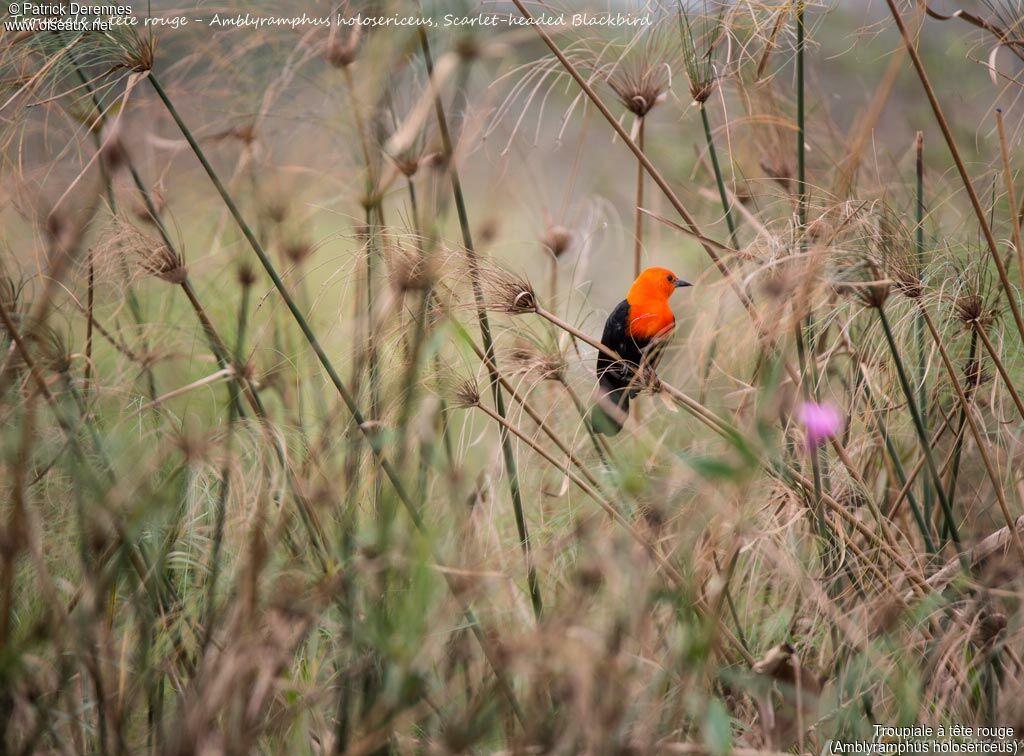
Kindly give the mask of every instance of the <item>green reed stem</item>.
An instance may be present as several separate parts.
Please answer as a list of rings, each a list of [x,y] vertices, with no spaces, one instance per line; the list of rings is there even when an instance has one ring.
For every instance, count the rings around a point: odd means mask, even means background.
[[[918,132],[915,144],[916,161],[916,221],[915,238],[917,275],[922,277],[925,265],[924,221],[925,211],[923,149],[923,132]],[[929,401],[926,375],[927,363],[926,330],[923,313],[918,312],[916,319],[916,332],[918,355],[918,369],[917,374],[919,393],[919,404],[926,433],[930,436],[929,429]],[[930,522],[934,499],[934,494],[929,477],[922,477],[922,485],[925,519]],[[951,502],[953,497],[949,496]]]
[[[723,175],[721,170],[714,139],[707,112],[706,103],[700,103],[700,111],[708,150],[723,210],[730,235],[731,242],[734,249],[739,249],[737,229]]]
[[[896,367],[900,385],[908,404],[928,470],[937,492],[949,532],[955,545],[960,548],[960,540],[950,501],[944,490],[939,472],[934,460],[928,435],[916,401],[915,396],[887,316],[883,307],[878,307],[877,310],[890,351]]]
[[[901,487],[906,487],[907,477],[898,452],[893,442],[881,413],[874,403],[873,395],[865,375],[863,386],[868,403],[872,406],[872,412],[875,417],[878,430],[894,468]],[[922,513],[918,502],[912,491],[908,490],[906,497],[910,506],[912,514],[925,542],[926,547],[929,553],[934,553],[936,549],[931,536],[928,517]],[[861,363],[860,368],[862,375],[865,369]]]
[[[417,530],[425,531],[425,524],[418,509],[406,490],[397,471],[383,452],[378,435],[367,426],[366,419],[348,388],[343,381],[282,280],[273,263],[245,220],[189,128],[184,122],[156,76],[151,71],[148,77],[150,84],[185,138],[194,154],[204,169],[219,195],[277,290],[348,410],[356,426],[366,438],[374,456],[409,515]],[[462,603],[463,615],[483,650],[514,715],[520,723],[525,725],[526,719],[502,670],[502,665],[494,655],[472,608]],[[451,582],[451,576],[446,574],[445,579],[452,591],[458,596],[458,592]]]
[[[93,312],[94,280],[94,266],[93,251],[89,251],[89,273],[87,337],[87,377],[91,368],[91,334],[94,323]],[[73,49],[69,49],[69,56],[76,75],[88,93],[95,109],[98,119],[104,119],[101,103],[91,83],[85,76],[80,67]],[[110,174],[100,160],[101,173],[110,210],[113,216],[117,214],[117,205]],[[137,325],[141,325],[143,321],[140,303],[130,283],[126,286],[126,293],[129,310]],[[147,386],[150,399],[154,401],[158,395],[155,380],[151,366],[144,362],[142,366],[147,379]],[[95,147],[98,153],[103,147],[99,128],[92,128],[90,132]],[[89,386],[86,380],[86,391]]]
[[[950,470],[947,497],[951,503],[955,500],[956,491],[961,459],[965,430],[967,407],[961,405],[956,432],[956,440]],[[978,336],[977,331],[972,329],[967,362],[969,367],[977,357]]]
[[[472,237],[466,205],[457,168],[454,164],[454,151],[440,92],[434,91],[435,112],[442,143],[470,272],[480,331],[488,364],[488,370],[496,411],[501,419],[506,420],[506,410],[502,391],[500,385],[494,345],[481,286],[476,252]],[[518,468],[510,436],[504,424],[499,424],[498,430],[508,477],[514,512],[520,543],[526,559],[528,586],[535,617],[539,617],[543,606],[536,571],[532,561],[530,540],[524,513]],[[428,76],[433,87],[433,63],[425,28],[419,26],[419,37]]]
[[[215,595],[220,569],[220,561],[226,515],[226,508],[230,485],[230,475],[235,427],[237,416],[236,409],[241,406],[238,382],[231,382],[228,387],[232,395],[229,407],[227,435],[225,443],[225,461],[221,469],[221,485],[219,489],[215,514],[214,532],[210,560],[210,568],[203,625],[204,629],[202,648],[206,650],[213,633],[215,617]],[[242,366],[251,286],[246,280],[242,285],[242,298],[239,306],[234,361],[236,366]]]

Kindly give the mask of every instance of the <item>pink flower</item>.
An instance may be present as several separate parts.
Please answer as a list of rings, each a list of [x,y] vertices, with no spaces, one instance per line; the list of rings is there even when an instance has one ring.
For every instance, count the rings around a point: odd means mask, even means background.
[[[842,429],[842,420],[839,410],[832,404],[828,403],[822,404],[809,401],[800,404],[798,408],[798,420],[805,428],[807,436],[807,444],[810,449],[814,449],[828,438],[835,436]]]

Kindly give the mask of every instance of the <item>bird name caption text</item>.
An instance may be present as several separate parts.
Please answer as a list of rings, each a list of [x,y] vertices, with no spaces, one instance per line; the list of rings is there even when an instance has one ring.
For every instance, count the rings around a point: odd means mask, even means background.
[[[875,724],[871,740],[830,740],[825,750],[828,754],[932,754],[936,753],[955,754],[1021,754],[1021,741],[1016,739],[1014,728],[1005,726],[970,726],[958,724],[939,725],[892,726]]]
[[[651,14],[618,12],[538,13],[528,19],[515,13],[481,13],[470,15],[445,14],[437,17],[425,15],[376,15],[359,13],[353,16],[337,15],[266,15],[258,13],[215,13],[203,15],[137,16],[132,6],[70,2],[43,3],[12,2],[7,5],[9,17],[4,20],[4,29],[10,31],[108,31],[117,26],[164,27],[174,29],[195,25],[221,30],[277,28],[396,28],[492,28],[496,29],[535,26],[566,27],[647,27],[652,25]]]

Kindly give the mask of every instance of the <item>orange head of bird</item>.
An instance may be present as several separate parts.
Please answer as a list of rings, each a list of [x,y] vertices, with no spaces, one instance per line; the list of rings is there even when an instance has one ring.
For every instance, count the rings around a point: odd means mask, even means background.
[[[630,288],[627,297],[629,308],[629,320],[627,331],[634,338],[648,339],[664,333],[673,327],[675,320],[669,302],[672,293],[678,288],[692,285],[665,268],[654,267],[643,270]]]
[[[645,302],[667,302],[677,288],[691,286],[691,284],[675,275],[672,271],[661,267],[651,267],[642,271],[630,288],[627,299],[631,304]]]

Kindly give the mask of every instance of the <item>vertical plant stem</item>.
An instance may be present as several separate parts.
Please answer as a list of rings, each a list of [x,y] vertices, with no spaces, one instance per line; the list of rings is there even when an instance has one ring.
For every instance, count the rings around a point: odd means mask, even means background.
[[[950,502],[943,489],[940,475],[934,460],[928,436],[898,347],[883,307],[877,307],[877,311],[897,372],[900,385],[908,404],[928,470],[934,484],[952,540],[959,550],[960,540],[958,531]]]
[[[799,211],[799,216],[801,227],[806,226],[808,191],[806,182],[805,145],[805,60],[805,0],[799,0],[796,13],[797,29],[796,54],[797,118],[797,172]]]
[[[731,205],[717,154],[717,150],[709,120],[706,103],[700,103],[700,111],[707,145],[726,222],[729,230],[731,243],[734,249],[739,249],[737,227],[733,217]]]
[[[644,167],[638,160],[637,164],[634,215],[634,279],[639,276],[642,264],[643,242],[643,215],[641,211],[644,201]],[[636,142],[640,151],[644,151],[645,120],[644,116],[637,116],[637,133]]]
[[[1016,294],[1009,280],[1005,265],[999,252],[998,245],[960,153],[951,130],[936,96],[921,60],[894,0],[885,0],[888,6],[906,47],[944,137],[981,229],[1013,316],[1020,338],[1024,343],[1024,324]]]
[[[480,281],[477,257],[472,237],[467,210],[453,151],[453,146],[440,93],[435,89],[433,93],[436,117],[439,129],[469,268],[481,336],[488,365],[490,384],[497,413],[500,418],[505,419],[506,413],[503,395],[500,384],[494,346]],[[528,587],[535,616],[539,618],[542,608],[542,602],[537,575],[532,558],[530,540],[524,513],[518,468],[511,440],[505,424],[499,424],[499,435],[506,467],[519,539],[526,559]],[[431,87],[434,87],[433,72],[433,63],[425,27],[419,26],[419,38]]]
[[[226,518],[226,508],[230,485],[230,477],[237,409],[240,405],[239,383],[234,381],[229,384],[229,390],[233,395],[229,405],[229,412],[227,434],[225,444],[225,460],[221,470],[221,485],[218,493],[211,553],[205,611],[203,649],[208,646],[214,630],[216,588],[220,571],[221,550]],[[234,364],[241,369],[243,358],[251,285],[246,279],[242,284],[242,295],[238,313],[236,343],[234,353]]]
[[[1002,164],[1011,224],[1013,242],[1016,252],[1018,264],[1018,274],[1021,280],[1021,288],[1024,292],[1024,245],[1021,238],[1021,224],[1019,215],[1016,211],[1017,205],[1008,142],[1005,129],[1002,109],[996,109],[996,115]]]
[[[88,253],[87,294],[87,301],[86,305],[87,311],[86,329],[85,360],[86,364],[84,376],[83,391],[88,395],[93,368],[93,343],[94,309],[95,269],[94,251],[90,249]]]
[[[409,515],[417,530],[425,530],[425,525],[418,509],[406,490],[396,469],[384,453],[377,435],[368,428],[366,420],[353,395],[341,378],[263,247],[255,236],[190,130],[184,122],[156,76],[150,70],[148,78],[152,87],[179,129],[247,241],[287,307],[351,415],[356,426],[366,438],[373,454]],[[503,672],[503,666],[494,655],[489,641],[485,636],[472,608],[460,601],[465,618],[497,677],[499,686],[508,701],[510,708],[520,723],[525,725],[525,716]],[[451,576],[445,573],[445,580],[457,597],[458,592],[451,582]]]
[[[907,477],[897,450],[892,441],[886,425],[878,408],[874,407],[872,411],[876,419],[876,424],[901,486],[906,488],[907,482]],[[923,514],[914,494],[908,489],[907,498],[912,514],[925,542],[925,546],[929,553],[934,553],[936,549],[931,536],[930,520]],[[865,380],[864,388],[868,401],[873,403],[871,390]]]
[[[924,194],[923,132],[918,130],[915,141],[916,213],[915,239],[917,275],[922,278],[925,265],[924,232],[925,201]],[[929,424],[929,400],[927,382],[927,355],[925,326],[923,317],[919,312],[916,319],[916,329],[918,360],[917,376],[919,395],[918,401],[926,433],[930,437]],[[922,484],[924,514],[926,521],[930,522],[934,496],[931,480],[927,477],[922,477]]]
[[[1003,361],[987,333],[983,324],[976,321],[973,325],[973,329],[984,345],[1012,399],[1019,414],[1024,420],[1024,404]]]
[[[545,29],[528,10],[522,0],[512,0],[519,13],[531,26],[602,115],[621,140],[631,151],[682,219],[688,230],[699,238],[704,237],[693,216],[686,208],[666,180],[642,151],[574,64],[569,60]],[[754,324],[761,338],[766,338],[762,321],[747,291],[733,274],[712,245],[702,240],[701,245],[724,279],[728,282]]]
[[[1018,552],[1024,559],[1024,545],[1021,541],[1014,519],[1011,515],[1002,482],[998,476],[989,454],[988,448],[969,407],[969,402],[961,385],[954,367],[942,342],[941,337],[922,302],[918,301],[918,305],[925,318],[925,322],[933,338],[962,408],[966,410],[964,415],[973,436],[987,473],[992,483],[999,506]],[[941,485],[937,480],[936,485]]]
[[[961,406],[956,431],[956,440],[953,452],[950,469],[947,496],[951,503],[954,501],[959,473],[966,420],[967,406]],[[979,330],[972,330],[967,361],[967,365],[971,366],[976,358],[978,336]]]
[[[801,253],[807,253],[806,235],[809,195],[806,177],[805,79],[805,12],[806,6],[804,0],[798,0],[796,16],[797,31],[796,48],[797,152],[797,174],[799,234]],[[805,395],[817,401],[818,397],[815,323],[812,312],[808,307],[802,336],[799,332],[801,325],[797,324],[797,337],[798,355]],[[828,523],[821,505],[822,477],[821,471],[824,446],[815,446],[810,455],[813,476],[816,512],[820,531],[831,539]]]

